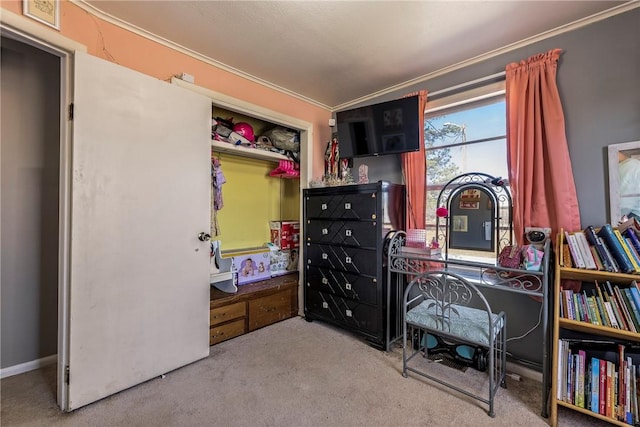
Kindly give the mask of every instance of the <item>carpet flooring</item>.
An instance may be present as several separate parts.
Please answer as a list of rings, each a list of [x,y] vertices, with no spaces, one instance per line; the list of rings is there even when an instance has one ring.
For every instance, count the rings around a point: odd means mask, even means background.
[[[398,347],[387,353],[376,350],[349,333],[320,322],[311,322],[295,317],[211,347],[209,357],[69,413],[62,413],[55,403],[55,365],[1,380],[1,404],[0,421],[3,426],[322,426],[548,426],[541,414],[541,383],[525,378],[521,381],[508,379],[508,388],[498,390],[494,419],[487,415],[487,405],[417,376],[402,377],[401,351]],[[603,426],[609,424],[560,407],[559,426]],[[483,375],[472,369],[463,372],[442,366],[453,375]]]

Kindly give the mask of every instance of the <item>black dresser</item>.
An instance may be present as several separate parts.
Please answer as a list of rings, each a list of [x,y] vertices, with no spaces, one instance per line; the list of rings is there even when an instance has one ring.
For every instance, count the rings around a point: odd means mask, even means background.
[[[383,246],[386,234],[391,230],[404,229],[405,207],[405,186],[381,181],[377,183],[306,189],[304,193],[304,228],[303,249],[304,269],[304,311],[306,320],[322,320],[350,331],[364,338],[375,347],[382,349],[386,347],[386,276]],[[393,317],[395,307],[391,307]]]

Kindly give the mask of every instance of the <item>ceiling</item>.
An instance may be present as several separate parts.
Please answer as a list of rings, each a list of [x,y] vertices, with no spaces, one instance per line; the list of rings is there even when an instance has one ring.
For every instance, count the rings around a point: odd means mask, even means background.
[[[479,1],[280,1],[123,1],[81,0],[80,4],[132,25],[202,55],[222,67],[280,89],[326,108],[334,110],[427,78],[438,72],[479,56],[620,5],[627,1]]]

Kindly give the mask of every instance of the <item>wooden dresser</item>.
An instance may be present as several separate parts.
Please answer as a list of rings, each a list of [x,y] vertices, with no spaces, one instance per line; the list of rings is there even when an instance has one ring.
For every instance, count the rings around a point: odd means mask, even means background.
[[[238,292],[234,294],[225,293],[211,286],[210,297],[210,345],[214,345],[226,340],[294,316],[298,315],[298,272],[294,274],[289,274],[254,283],[238,286]]]

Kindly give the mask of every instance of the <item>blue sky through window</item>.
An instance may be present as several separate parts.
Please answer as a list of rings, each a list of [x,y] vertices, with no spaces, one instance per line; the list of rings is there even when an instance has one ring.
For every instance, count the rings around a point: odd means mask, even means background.
[[[451,123],[464,127],[467,143],[480,139],[502,136],[506,135],[506,106],[504,98],[499,101],[473,108],[446,113],[441,116],[432,117],[427,119],[430,124],[439,130],[446,123]],[[495,176],[507,177],[506,139],[502,139],[464,146],[450,147],[451,160],[460,168],[460,173],[471,172],[483,172]],[[434,147],[464,142],[461,137],[457,137],[435,142]]]

